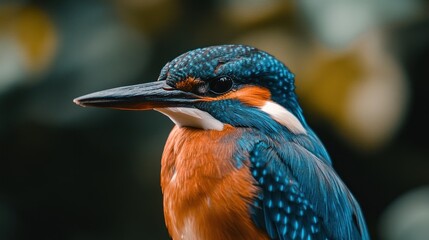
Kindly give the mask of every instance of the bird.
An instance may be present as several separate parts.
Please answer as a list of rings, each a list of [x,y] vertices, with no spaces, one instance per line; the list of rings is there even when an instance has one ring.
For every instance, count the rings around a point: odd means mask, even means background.
[[[303,240],[322,239],[370,239],[364,217],[358,202],[333,168],[330,156],[319,138],[306,122],[295,91],[295,76],[286,65],[265,51],[246,45],[220,45],[191,50],[175,58],[163,67],[157,81],[99,91],[73,99],[77,105],[125,110],[155,110],[169,117],[175,124],[166,142],[161,161],[161,183],[165,224],[172,239],[299,239]]]

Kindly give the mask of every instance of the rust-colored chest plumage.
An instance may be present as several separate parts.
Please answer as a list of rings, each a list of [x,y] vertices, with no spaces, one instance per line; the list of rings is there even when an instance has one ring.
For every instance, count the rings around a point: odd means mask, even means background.
[[[161,184],[164,197],[164,214],[167,227],[173,239],[267,239],[263,232],[257,229],[250,218],[249,205],[257,190],[250,172],[246,166],[237,169],[234,165],[233,156],[237,140],[241,135],[241,131],[226,124],[223,131],[208,130],[180,127],[175,127],[172,131],[165,147],[162,159]]]

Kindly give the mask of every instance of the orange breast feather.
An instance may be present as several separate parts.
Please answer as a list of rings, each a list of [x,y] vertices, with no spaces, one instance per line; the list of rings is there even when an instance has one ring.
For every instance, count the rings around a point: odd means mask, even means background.
[[[164,214],[167,227],[173,239],[200,239],[205,240],[216,239],[269,239],[266,235],[253,224],[249,212],[249,205],[257,190],[252,177],[247,166],[237,169],[232,160],[236,140],[241,135],[240,131],[226,124],[223,131],[203,130],[176,126],[172,131],[165,147],[162,159],[161,182],[164,200]]]

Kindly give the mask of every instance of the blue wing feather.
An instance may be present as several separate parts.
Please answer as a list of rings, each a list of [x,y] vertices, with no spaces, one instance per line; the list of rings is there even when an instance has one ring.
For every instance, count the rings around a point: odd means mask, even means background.
[[[313,154],[308,148],[295,141],[290,141],[280,147],[267,139],[251,144],[244,144],[250,160],[249,168],[260,190],[258,197],[254,199],[251,212],[252,218],[256,225],[264,229],[271,239],[369,239],[363,216],[358,204],[350,192],[336,174],[331,165],[329,159],[321,160],[320,156],[327,155],[325,150],[317,152],[320,154]]]

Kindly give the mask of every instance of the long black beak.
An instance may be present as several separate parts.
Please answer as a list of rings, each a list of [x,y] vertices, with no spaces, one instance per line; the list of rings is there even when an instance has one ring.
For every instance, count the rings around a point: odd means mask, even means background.
[[[166,85],[165,81],[159,81],[147,83],[115,88],[84,95],[73,100],[77,104],[84,107],[88,106],[95,107],[110,108],[126,110],[147,110],[155,108],[172,107],[178,107],[189,106],[193,103],[199,100],[198,96],[194,94],[174,89]]]

